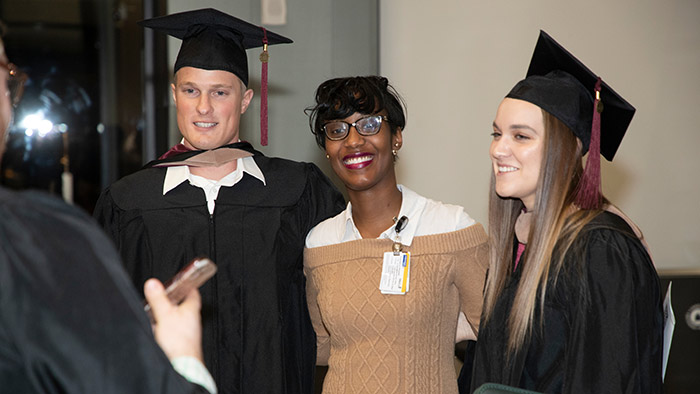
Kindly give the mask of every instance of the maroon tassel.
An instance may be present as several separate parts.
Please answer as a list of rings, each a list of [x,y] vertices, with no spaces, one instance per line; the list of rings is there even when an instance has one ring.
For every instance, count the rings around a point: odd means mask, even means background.
[[[263,51],[260,56],[260,61],[262,62],[261,81],[261,108],[260,112],[261,134],[261,145],[266,146],[268,143],[268,69],[268,62],[269,56],[267,51],[268,41],[266,34],[266,29],[262,26],[263,34]]]
[[[600,163],[600,138],[601,114],[603,106],[600,100],[601,80],[599,77],[595,86],[595,98],[591,134],[588,155],[586,162],[586,166],[579,183],[576,196],[575,202],[578,207],[582,209],[597,209],[601,207],[602,203]]]
[[[178,154],[190,151],[191,150],[184,146],[186,145],[180,143],[172,147],[166,152],[157,159],[161,160]]]

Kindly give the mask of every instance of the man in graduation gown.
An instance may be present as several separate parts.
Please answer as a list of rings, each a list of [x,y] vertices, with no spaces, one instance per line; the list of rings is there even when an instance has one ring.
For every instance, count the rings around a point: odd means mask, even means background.
[[[103,192],[93,214],[115,241],[135,285],[139,288],[146,278],[153,276],[163,280],[173,275],[192,258],[203,255],[212,258],[218,265],[217,275],[202,287],[204,357],[221,393],[312,393],[315,361],[315,336],[309,320],[305,297],[302,255],[305,236],[315,224],[343,210],[343,197],[315,165],[264,156],[248,143],[239,141],[239,120],[253,97],[253,90],[247,89],[248,75],[245,48],[292,41],[214,9],[206,9],[175,14],[141,22],[145,26],[166,32],[183,40],[174,68],[175,78],[172,88],[182,143],[143,169],[118,181]]]
[[[14,192],[0,187],[0,316],[0,393],[16,394],[147,393],[208,393],[215,394],[216,390],[201,361],[201,349],[199,321],[199,299],[194,290],[179,307],[170,304],[161,285],[149,281],[147,295],[157,322],[154,327],[162,351],[155,340],[141,301],[124,271],[116,251],[110,241],[90,217],[81,210],[40,192]],[[3,43],[0,39],[0,159],[4,150],[5,137],[12,119],[11,105],[19,102],[26,77],[5,57]],[[204,385],[188,383],[171,365],[167,357],[173,358],[173,364],[190,371],[190,380]]]

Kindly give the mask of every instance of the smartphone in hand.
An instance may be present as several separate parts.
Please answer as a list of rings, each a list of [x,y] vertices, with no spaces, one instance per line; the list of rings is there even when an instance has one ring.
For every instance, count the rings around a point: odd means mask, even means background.
[[[194,259],[167,282],[164,285],[167,296],[173,305],[177,305],[181,303],[189,292],[194,288],[198,288],[217,272],[217,268],[213,261],[205,257],[200,257]],[[145,300],[144,302],[144,310],[152,321],[154,321],[150,306]]]

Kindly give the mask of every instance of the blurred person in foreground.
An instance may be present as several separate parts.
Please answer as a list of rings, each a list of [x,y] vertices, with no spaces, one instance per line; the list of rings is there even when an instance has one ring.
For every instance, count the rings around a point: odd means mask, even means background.
[[[0,188],[0,327],[0,393],[16,394],[81,393],[207,393],[216,394],[216,388],[202,361],[199,293],[194,289],[180,306],[171,305],[159,280],[149,280],[144,287],[156,321],[152,327],[111,243],[90,217],[80,210],[42,192],[15,192]],[[9,61],[0,38],[0,159],[4,151],[6,138],[12,121],[12,107],[19,102],[26,76]]]

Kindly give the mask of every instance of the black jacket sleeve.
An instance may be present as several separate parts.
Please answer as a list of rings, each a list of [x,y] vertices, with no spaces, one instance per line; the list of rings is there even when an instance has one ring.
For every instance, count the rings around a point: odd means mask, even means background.
[[[118,256],[110,242],[90,218],[80,211],[52,198],[31,193],[16,194],[0,189],[0,282],[0,377],[2,392],[13,393],[206,393],[204,389],[188,382],[172,369],[170,362],[155,342],[141,302],[120,265]]]

